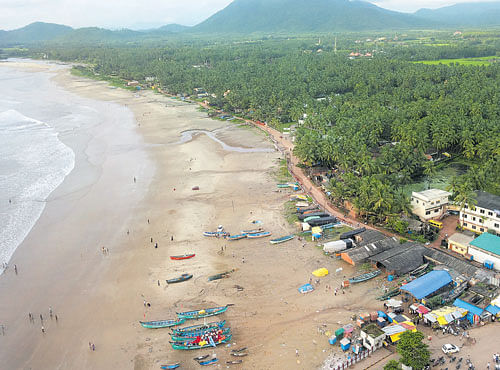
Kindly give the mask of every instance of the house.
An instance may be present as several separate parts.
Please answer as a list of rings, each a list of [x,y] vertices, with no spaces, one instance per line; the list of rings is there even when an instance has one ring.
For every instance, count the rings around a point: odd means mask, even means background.
[[[409,331],[416,332],[416,325],[409,321],[408,322],[404,322],[399,324],[392,324],[382,328],[382,330],[388,338],[388,340],[392,343],[396,343],[400,338],[400,337],[404,332]]]
[[[451,196],[451,193],[438,189],[430,189],[420,192],[413,192],[411,199],[412,212],[416,215],[423,221],[429,220],[434,218],[438,219],[446,212],[448,203],[448,197]]]
[[[362,342],[363,346],[370,350],[375,350],[382,347],[385,339],[386,335],[376,324],[372,323],[365,326],[361,329],[360,336],[362,338]]]
[[[466,233],[455,233],[449,237],[448,240],[448,249],[465,256],[467,253],[468,255],[469,244],[473,239],[474,241],[474,236],[465,234]]]
[[[478,283],[468,288],[470,289],[454,301],[454,306],[463,308],[468,310],[467,318],[472,324],[476,324],[489,318],[491,314],[487,308],[491,308],[491,303],[494,302],[494,298],[498,295],[498,288],[492,285],[483,283]]]
[[[414,280],[407,284],[403,285],[400,289],[402,293],[410,296],[417,301],[430,296],[436,294],[450,286],[450,283],[452,283],[452,277],[447,271],[441,270],[432,271]]]
[[[484,233],[477,238],[470,242],[469,253],[472,259],[482,264],[486,267],[490,269],[494,269],[500,272],[500,237],[489,233]]]
[[[471,208],[467,203],[460,213],[460,223],[463,228],[478,233],[488,232],[500,235],[500,197],[483,191],[477,191],[477,205]]]

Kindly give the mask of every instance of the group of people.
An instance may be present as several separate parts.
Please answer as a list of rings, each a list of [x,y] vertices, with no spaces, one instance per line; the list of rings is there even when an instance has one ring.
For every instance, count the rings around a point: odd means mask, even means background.
[[[195,340],[190,343],[203,346],[204,345],[212,343],[210,342],[216,343],[225,339],[225,335],[223,333],[222,329],[216,329],[216,330],[205,333],[200,336],[197,336]]]
[[[54,313],[51,307],[49,307],[49,315],[50,319],[56,318],[55,319],[55,321],[58,322],[58,315]],[[41,327],[41,331],[44,335],[45,334],[44,319],[43,314],[40,314],[39,317],[40,317]],[[28,316],[29,322],[34,324],[35,323],[35,319],[33,314],[30,312],[29,311]]]

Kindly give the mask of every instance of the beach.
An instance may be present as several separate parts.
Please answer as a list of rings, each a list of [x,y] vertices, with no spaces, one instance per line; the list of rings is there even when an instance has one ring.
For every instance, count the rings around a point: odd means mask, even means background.
[[[315,245],[295,239],[281,245],[271,245],[267,239],[233,241],[203,237],[203,231],[213,231],[220,225],[233,234],[261,225],[278,237],[297,231],[285,221],[283,207],[290,193],[277,192],[275,174],[281,155],[264,133],[253,127],[210,119],[194,105],[148,91],[135,92],[111,88],[105,83],[72,76],[67,68],[50,72],[53,83],[75,96],[111,104],[130,119],[119,120],[111,116],[98,125],[60,138],[75,152],[75,168],[49,197],[40,218],[12,257],[9,268],[0,278],[0,316],[5,324],[5,336],[0,336],[2,367],[10,369],[110,369],[154,369],[165,363],[181,362],[187,369],[199,367],[191,358],[201,354],[216,353],[222,364],[232,359],[229,353],[233,347],[248,347],[248,355],[238,367],[246,369],[319,368],[330,351],[325,333],[351,322],[351,315],[372,311],[380,306],[372,299],[381,292],[379,280],[361,284],[335,296],[325,285],[338,289],[344,277],[356,274],[354,268],[324,255]],[[233,304],[225,314],[212,320],[226,319],[233,332],[231,346],[194,352],[175,351],[169,346],[169,329],[150,330],[140,327],[139,320],[173,319],[176,312],[226,305]],[[301,295],[296,288],[308,282],[312,271],[322,266],[332,273],[323,278],[313,293]],[[19,62],[9,66],[33,73],[48,73],[48,66]],[[188,282],[167,286],[165,280],[190,272],[194,277]],[[234,269],[228,279],[208,282],[207,276]],[[169,256],[195,252],[197,257],[184,261],[171,261]],[[49,306],[59,319],[49,317]],[[35,316],[34,324],[27,319],[30,312]],[[89,347],[89,342],[95,344],[95,352]],[[211,132],[218,142],[204,132]],[[17,275],[12,268],[14,264],[18,267]]]

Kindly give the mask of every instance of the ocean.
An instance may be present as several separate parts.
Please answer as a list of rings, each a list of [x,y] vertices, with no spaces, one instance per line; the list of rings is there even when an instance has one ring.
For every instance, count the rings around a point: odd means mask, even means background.
[[[114,104],[82,98],[63,89],[50,80],[58,69],[68,67],[51,65],[51,72],[34,72],[13,68],[3,65],[0,70],[0,274],[4,264],[9,262],[16,249],[22,242],[40,217],[51,194],[73,170],[75,165],[75,152],[65,143],[77,142],[80,147],[86,148],[83,153],[76,152],[76,157],[97,165],[101,154],[86,147],[89,141],[93,139],[87,133],[105,122],[117,117],[122,122],[132,122],[133,116],[129,110]]]

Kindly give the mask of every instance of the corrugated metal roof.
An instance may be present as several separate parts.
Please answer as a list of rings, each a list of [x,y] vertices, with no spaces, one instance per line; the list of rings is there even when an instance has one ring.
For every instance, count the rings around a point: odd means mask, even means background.
[[[353,262],[358,263],[366,260],[370,257],[374,255],[378,254],[399,245],[397,241],[392,238],[384,238],[384,239],[375,242],[360,246],[351,249],[346,252],[349,256]]]
[[[454,303],[454,306],[459,307],[465,309],[470,312],[471,312],[476,315],[479,316],[484,312],[484,310],[473,305],[469,303],[457,298]]]
[[[369,258],[371,261],[380,263],[387,271],[394,271],[398,276],[414,270],[423,264],[423,256],[426,249],[423,245],[413,242],[408,242],[404,244],[396,246],[391,249],[375,255]]]
[[[500,307],[491,305],[489,305],[485,310],[494,315],[498,315],[496,314],[500,313]]]
[[[500,210],[500,197],[486,192],[480,191],[476,191],[477,197],[477,206],[481,207],[482,208],[493,210]]]
[[[452,279],[450,275],[447,271],[432,271],[416,279],[409,283],[401,287],[401,290],[405,291],[409,293],[417,299],[421,299],[428,296],[443,287],[450,283]]]
[[[500,237],[489,233],[484,233],[480,235],[480,236],[469,243],[470,245],[489,252],[494,254],[500,257]]]

